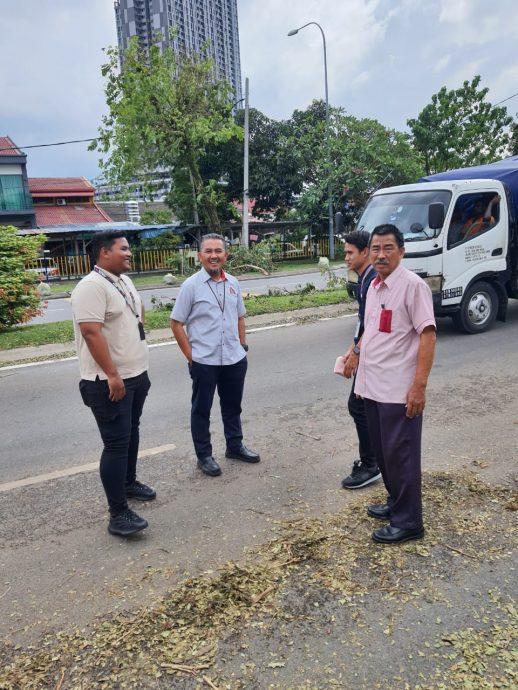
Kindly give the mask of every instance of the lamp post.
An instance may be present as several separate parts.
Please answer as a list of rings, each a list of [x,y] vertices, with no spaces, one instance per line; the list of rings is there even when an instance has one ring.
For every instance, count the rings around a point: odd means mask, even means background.
[[[325,91],[326,116],[327,159],[328,167],[328,173],[330,176],[331,168],[330,141],[330,125],[329,108],[328,87],[327,64],[326,41],[325,34],[321,26],[316,22],[309,22],[298,28],[289,31],[288,36],[292,36],[297,34],[301,30],[308,26],[313,25],[317,26],[321,33],[323,41],[324,61]],[[328,181],[328,203],[329,225],[329,249],[330,259],[334,261],[334,244],[333,221],[333,207],[331,183],[330,178]]]
[[[249,221],[248,217],[249,207],[249,77],[245,78],[245,103],[244,126],[244,168],[243,191],[243,207],[242,230],[242,243],[247,249],[249,245]]]

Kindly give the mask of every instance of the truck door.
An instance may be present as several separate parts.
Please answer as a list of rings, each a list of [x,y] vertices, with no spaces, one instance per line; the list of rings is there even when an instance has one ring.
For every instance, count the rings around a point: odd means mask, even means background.
[[[459,304],[467,286],[481,274],[504,270],[507,245],[507,224],[505,220],[505,200],[501,200],[496,191],[479,191],[460,195],[456,201],[446,239],[446,244],[443,260],[443,306]]]

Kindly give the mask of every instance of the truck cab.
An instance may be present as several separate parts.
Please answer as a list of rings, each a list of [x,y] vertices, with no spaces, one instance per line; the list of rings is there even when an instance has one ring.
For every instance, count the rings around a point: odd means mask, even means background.
[[[378,225],[389,223],[399,228],[405,239],[405,253],[403,265],[423,278],[432,291],[436,316],[451,316],[458,327],[469,334],[486,331],[496,319],[505,320],[508,297],[518,297],[516,243],[516,228],[512,195],[504,183],[495,179],[463,179],[424,182],[378,190],[367,203],[356,229],[371,231]]]

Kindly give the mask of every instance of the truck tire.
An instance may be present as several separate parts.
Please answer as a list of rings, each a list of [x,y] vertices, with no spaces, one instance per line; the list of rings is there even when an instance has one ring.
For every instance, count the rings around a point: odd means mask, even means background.
[[[498,297],[495,290],[492,285],[486,282],[477,282],[471,286],[466,292],[462,300],[459,312],[453,315],[453,322],[458,329],[469,334],[481,333],[489,329],[495,320],[498,308]]]

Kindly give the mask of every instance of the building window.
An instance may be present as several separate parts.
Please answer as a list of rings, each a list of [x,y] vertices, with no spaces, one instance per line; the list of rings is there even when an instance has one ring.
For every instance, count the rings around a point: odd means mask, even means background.
[[[23,182],[23,177],[20,175],[0,175],[0,210],[25,210],[31,206],[28,198],[25,193]]]

